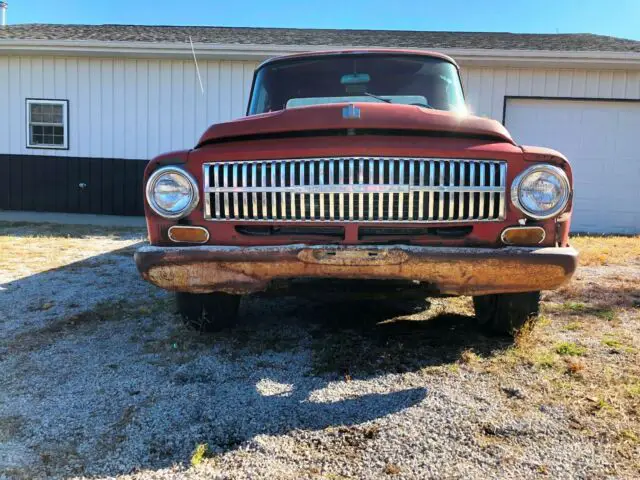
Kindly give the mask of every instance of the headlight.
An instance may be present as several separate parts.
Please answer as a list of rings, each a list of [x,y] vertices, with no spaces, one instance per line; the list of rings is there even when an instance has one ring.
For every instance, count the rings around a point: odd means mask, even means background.
[[[184,217],[193,211],[199,200],[198,186],[194,178],[188,173],[180,168],[172,166],[168,166],[159,169],[152,174],[148,180],[146,187],[146,198],[151,208],[159,215],[165,218],[175,219]]]
[[[547,219],[561,213],[568,203],[571,191],[569,181],[564,171],[555,166],[543,164],[532,166],[516,177],[511,188],[511,198],[515,206],[528,216],[535,219]]]

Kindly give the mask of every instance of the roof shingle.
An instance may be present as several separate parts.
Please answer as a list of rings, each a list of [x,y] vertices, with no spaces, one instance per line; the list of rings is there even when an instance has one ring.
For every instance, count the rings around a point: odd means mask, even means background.
[[[182,26],[101,25],[22,24],[0,27],[0,39],[104,41],[150,42],[159,43],[184,43],[191,36],[195,43],[249,45],[299,45],[349,47],[389,47],[431,49],[447,48],[456,49],[483,49],[605,52],[640,52],[640,41],[590,34],[526,34],[479,32],[456,32],[316,29]]]

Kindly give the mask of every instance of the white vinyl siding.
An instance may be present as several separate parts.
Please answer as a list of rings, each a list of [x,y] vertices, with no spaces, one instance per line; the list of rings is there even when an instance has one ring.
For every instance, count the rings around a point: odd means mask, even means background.
[[[0,154],[14,154],[133,159],[149,159],[162,152],[193,147],[207,127],[214,123],[230,120],[244,115],[253,72],[258,62],[248,61],[200,61],[199,65],[205,92],[202,94],[192,61],[172,60],[63,57],[0,57],[0,110],[9,114],[0,116]],[[37,148],[27,148],[27,118],[25,101],[34,98],[68,99],[68,150]]]
[[[208,125],[240,117],[245,114],[253,72],[258,61],[200,60],[199,65],[205,91],[203,96],[192,60],[20,56],[0,57],[0,110],[9,114],[0,116],[0,153],[134,159],[148,159],[162,152],[193,147]],[[473,113],[502,121],[504,96],[592,97],[640,99],[640,71],[615,71],[572,69],[485,68],[463,66],[462,75],[467,101]],[[27,149],[25,102],[27,98],[60,98],[69,100],[69,150]]]
[[[473,114],[488,117],[503,121],[504,96],[529,96],[550,97],[640,99],[640,71],[611,71],[599,70],[559,69],[487,68],[462,68],[461,74],[467,101]]]

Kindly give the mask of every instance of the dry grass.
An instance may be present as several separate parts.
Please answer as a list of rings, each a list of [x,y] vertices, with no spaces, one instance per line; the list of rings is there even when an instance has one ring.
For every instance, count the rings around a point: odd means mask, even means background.
[[[586,244],[586,264],[602,266],[579,271],[570,284],[556,292],[548,292],[543,296],[542,319],[534,328],[525,328],[512,347],[485,360],[485,371],[492,373],[500,384],[516,384],[524,378],[529,408],[559,407],[567,411],[571,421],[569,427],[581,434],[607,445],[615,465],[615,476],[637,479],[640,474],[640,464],[637,460],[640,450],[640,306],[640,268],[633,266],[640,249],[640,237],[628,238],[615,237],[607,238],[580,237],[578,243]],[[606,252],[599,255],[595,240]],[[615,266],[614,263],[626,263],[624,267]]]
[[[130,228],[110,228],[79,225],[33,224],[18,222],[0,222],[0,282],[14,280],[45,271],[61,267],[99,255],[131,246],[144,240],[147,233],[142,229]],[[17,263],[14,259],[21,259]]]
[[[574,247],[580,252],[580,264],[584,266],[615,265],[613,264],[624,265],[631,263],[640,263],[640,236],[584,236],[580,235],[572,237],[571,242]]]

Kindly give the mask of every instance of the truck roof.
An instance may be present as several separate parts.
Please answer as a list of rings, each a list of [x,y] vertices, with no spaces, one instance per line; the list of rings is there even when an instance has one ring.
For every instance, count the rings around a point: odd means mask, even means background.
[[[395,54],[413,56],[422,56],[441,59],[450,63],[459,68],[457,63],[450,57],[444,54],[438,52],[423,50],[401,49],[371,48],[363,48],[361,49],[355,49],[333,50],[310,52],[299,53],[279,56],[268,59],[261,63],[256,69],[257,70],[266,65],[274,63],[293,59],[343,55]]]

